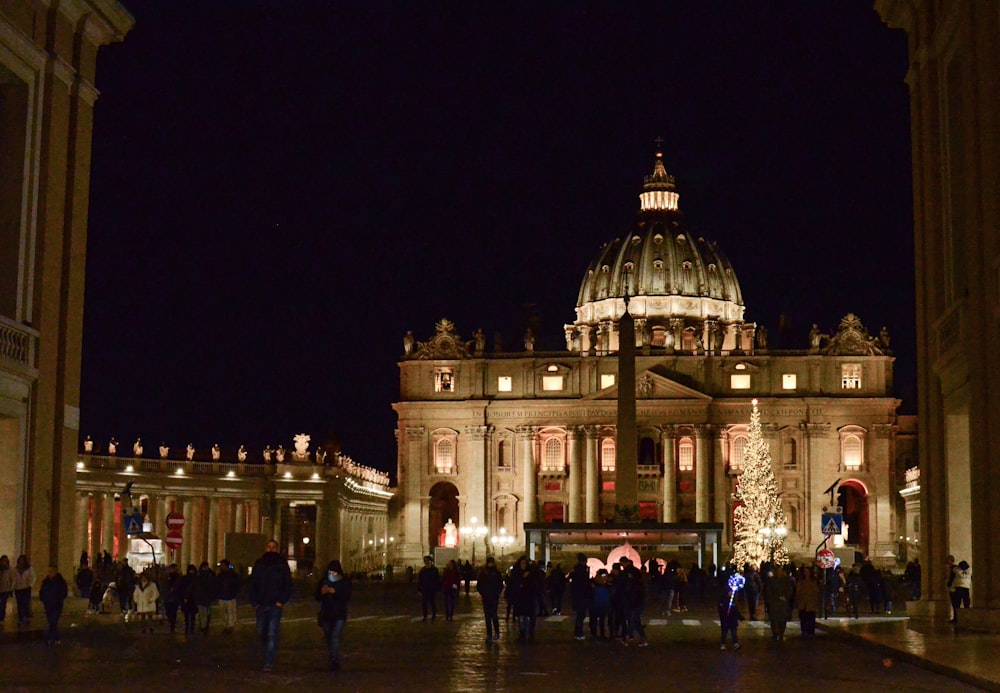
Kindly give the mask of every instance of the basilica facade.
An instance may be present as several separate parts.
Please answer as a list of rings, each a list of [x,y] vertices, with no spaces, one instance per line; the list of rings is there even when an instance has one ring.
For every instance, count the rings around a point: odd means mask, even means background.
[[[798,350],[771,350],[764,329],[745,318],[746,310],[736,272],[718,245],[686,231],[675,183],[657,154],[652,174],[644,179],[636,221],[629,233],[608,243],[584,272],[572,323],[565,326],[565,351],[536,351],[530,331],[520,352],[488,353],[481,329],[466,338],[455,324],[443,318],[424,342],[407,333],[400,368],[400,400],[393,406],[398,416],[398,489],[395,509],[396,563],[412,566],[436,547],[457,542],[462,558],[472,555],[474,541],[489,552],[524,550],[526,524],[592,523],[720,524],[724,551],[731,545],[734,484],[742,468],[753,399],[757,399],[789,529],[786,544],[793,558],[811,556],[822,539],[821,515],[830,505],[842,506],[846,529],[837,541],[882,563],[891,563],[899,553],[897,469],[912,452],[912,436],[899,436],[898,400],[893,395],[893,360],[885,327],[873,337],[856,315],[848,313],[829,335],[815,327]],[[626,443],[635,479],[620,479],[615,460],[622,460],[620,401],[634,401],[634,440]],[[633,375],[625,375],[619,328],[626,310],[634,321],[634,393],[618,391]],[[486,527],[485,535],[448,533],[444,526]]]

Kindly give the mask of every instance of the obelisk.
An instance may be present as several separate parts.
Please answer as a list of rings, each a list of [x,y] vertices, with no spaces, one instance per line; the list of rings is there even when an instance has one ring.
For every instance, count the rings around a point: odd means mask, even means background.
[[[634,321],[628,310],[628,296],[626,292],[625,300],[625,310],[619,322],[618,379],[618,396],[615,485],[616,504],[624,509],[631,509],[638,505],[637,453],[636,392],[636,371],[635,360],[636,346]]]

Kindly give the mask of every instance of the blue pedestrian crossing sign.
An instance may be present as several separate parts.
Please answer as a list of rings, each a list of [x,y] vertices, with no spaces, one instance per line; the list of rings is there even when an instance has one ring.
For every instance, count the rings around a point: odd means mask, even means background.
[[[821,521],[822,533],[825,535],[838,535],[842,533],[842,524],[843,516],[839,513],[823,513]]]
[[[125,530],[127,535],[136,535],[141,534],[143,525],[141,512],[135,508],[133,511],[126,510],[123,515],[123,519],[125,524]]]

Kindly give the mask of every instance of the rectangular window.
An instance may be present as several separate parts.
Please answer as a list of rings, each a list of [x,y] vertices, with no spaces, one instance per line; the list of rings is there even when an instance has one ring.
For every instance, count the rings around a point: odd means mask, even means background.
[[[546,375],[542,377],[542,387],[543,391],[563,391],[563,376],[559,375]]]
[[[454,377],[451,369],[438,369],[435,373],[435,392],[439,392],[441,393],[454,391]]]
[[[783,374],[782,379],[782,385],[783,389],[788,390],[795,390],[797,386],[797,378],[796,374]]]
[[[750,389],[750,374],[731,374],[730,379],[731,388],[743,390]]]
[[[605,389],[614,385],[616,381],[616,376],[613,374],[601,374],[600,379],[600,385],[601,389]]]
[[[499,392],[512,392],[512,376],[499,376],[498,381],[497,388]]]
[[[615,481],[602,481],[601,485],[602,491],[613,492],[615,489]]]
[[[861,389],[861,364],[842,364],[842,389]]]
[[[562,490],[562,483],[559,481],[547,481],[544,485],[544,490],[547,491],[558,492]]]
[[[683,442],[679,445],[678,464],[678,469],[681,471],[693,471],[694,451],[694,446],[689,442]]]

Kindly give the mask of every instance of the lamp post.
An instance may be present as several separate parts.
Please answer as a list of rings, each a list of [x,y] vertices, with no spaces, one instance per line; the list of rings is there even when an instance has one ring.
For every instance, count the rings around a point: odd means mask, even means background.
[[[478,524],[478,518],[474,516],[470,518],[470,525],[461,527],[460,534],[470,539],[472,544],[472,563],[476,564],[476,540],[483,539],[485,544],[485,538],[489,530],[484,526]]]
[[[495,547],[500,547],[501,562],[504,562],[505,555],[508,547],[512,545],[514,541],[514,537],[508,534],[506,528],[501,527],[498,534],[491,537],[491,544]]]
[[[766,546],[769,551],[769,564],[773,565],[775,553],[779,544],[783,543],[784,539],[787,534],[787,529],[784,524],[776,524],[775,518],[771,517],[768,521],[768,524],[759,528],[758,532],[762,546]]]

